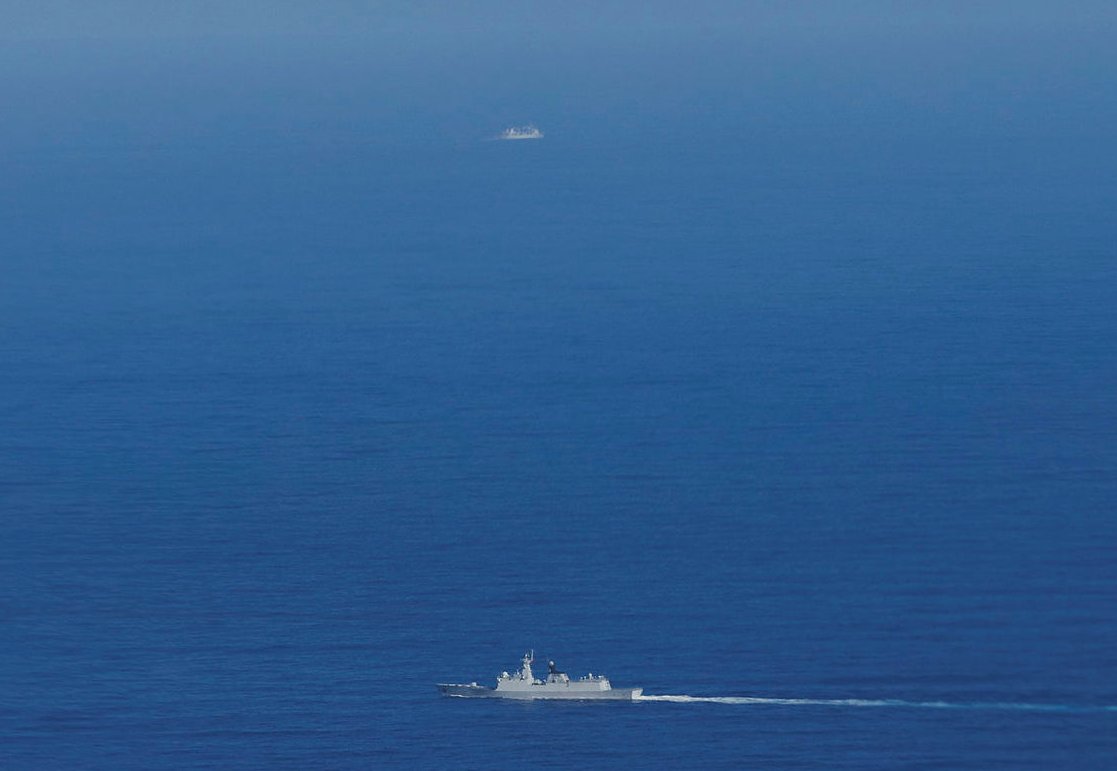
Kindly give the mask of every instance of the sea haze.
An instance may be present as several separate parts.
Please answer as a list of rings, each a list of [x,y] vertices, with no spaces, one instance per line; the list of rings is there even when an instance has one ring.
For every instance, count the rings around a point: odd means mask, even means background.
[[[289,7],[268,34],[135,26],[54,34],[28,22],[0,51],[0,513],[0,765],[11,768],[552,767],[1107,768],[1117,756],[1117,400],[1117,181],[1114,23],[1099,13],[904,12],[862,3],[849,16],[734,12],[706,2],[687,23],[659,4],[629,24],[617,3],[598,27],[583,13],[472,26],[456,15],[431,26],[400,11],[387,26],[319,22],[301,37]],[[491,682],[529,647],[576,676],[592,670],[661,698],[630,704],[524,704],[440,698],[435,682]],[[540,142],[490,142],[504,127],[534,122],[547,134]]]

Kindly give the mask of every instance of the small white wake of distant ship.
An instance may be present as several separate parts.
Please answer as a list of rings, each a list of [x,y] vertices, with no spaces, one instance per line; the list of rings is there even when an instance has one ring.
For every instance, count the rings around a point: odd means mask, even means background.
[[[542,131],[532,124],[516,127],[511,127],[504,130],[497,138],[503,140],[518,140],[541,139],[545,136]]]

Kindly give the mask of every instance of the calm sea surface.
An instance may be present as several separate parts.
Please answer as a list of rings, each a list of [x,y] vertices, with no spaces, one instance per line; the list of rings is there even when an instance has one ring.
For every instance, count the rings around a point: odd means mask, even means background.
[[[621,130],[554,119],[543,142],[486,142],[476,129],[417,137],[179,141],[25,144],[3,158],[0,241],[0,765],[6,768],[369,768],[378,766],[1104,768],[1117,763],[1117,185],[1111,144],[1060,140],[1053,122],[1028,130],[780,122],[691,130],[636,115]],[[435,681],[490,682],[530,647],[576,675],[593,670],[651,694],[791,700],[518,705],[439,698]]]

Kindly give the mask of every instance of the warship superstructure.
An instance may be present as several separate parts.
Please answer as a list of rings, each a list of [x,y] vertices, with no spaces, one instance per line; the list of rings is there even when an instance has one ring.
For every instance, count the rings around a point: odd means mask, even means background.
[[[498,676],[495,688],[480,685],[476,682],[465,684],[437,684],[438,688],[443,695],[459,697],[477,697],[523,699],[633,700],[642,695],[642,688],[628,688],[614,689],[606,676],[590,674],[574,680],[557,669],[553,661],[549,661],[549,673],[544,681],[535,677],[531,666],[534,662],[533,650],[523,656],[520,670],[513,675],[505,671]]]

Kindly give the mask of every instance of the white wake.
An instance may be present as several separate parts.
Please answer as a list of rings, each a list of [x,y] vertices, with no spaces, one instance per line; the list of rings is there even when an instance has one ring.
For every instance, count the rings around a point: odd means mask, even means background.
[[[707,703],[749,705],[778,705],[846,707],[887,707],[976,710],[1009,710],[1055,712],[1117,712],[1117,706],[1103,706],[1099,707],[1017,702],[970,702],[914,701],[890,699],[825,699],[674,695],[643,695],[636,698],[640,701],[687,703]]]

